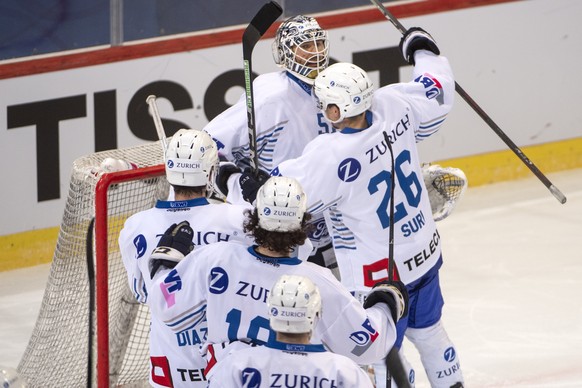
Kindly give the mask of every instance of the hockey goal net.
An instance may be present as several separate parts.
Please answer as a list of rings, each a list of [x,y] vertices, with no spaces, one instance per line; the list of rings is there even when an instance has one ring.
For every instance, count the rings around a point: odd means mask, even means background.
[[[118,235],[128,217],[137,212],[153,207],[157,199],[168,198],[169,186],[164,176],[162,147],[159,141],[147,145],[95,153],[78,159],[73,164],[69,192],[45,291],[38,317],[27,347],[17,369],[31,387],[65,387],[148,386],[149,366],[149,313],[147,306],[137,303],[130,290],[118,247]],[[136,169],[100,175],[95,173],[103,160],[107,157],[129,161],[137,165]],[[86,258],[93,256],[95,268],[95,282],[90,278],[93,270]],[[95,232],[89,229],[95,216]],[[96,295],[96,314],[91,310]],[[95,286],[95,294],[90,293],[93,282]]]

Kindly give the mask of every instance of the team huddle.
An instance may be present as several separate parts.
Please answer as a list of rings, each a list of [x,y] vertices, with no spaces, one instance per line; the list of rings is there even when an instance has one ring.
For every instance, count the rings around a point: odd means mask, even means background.
[[[171,200],[159,200],[153,208],[128,217],[118,240],[130,287],[137,301],[147,304],[151,312],[150,345],[150,385],[157,387],[373,387],[398,386],[385,367],[392,362],[403,366],[406,386],[414,386],[415,372],[401,354],[405,335],[419,351],[423,366],[432,387],[463,387],[464,381],[455,349],[441,322],[443,302],[438,272],[443,262],[440,236],[434,219],[444,219],[454,204],[439,192],[434,166],[423,170],[416,144],[440,129],[452,107],[455,87],[452,70],[430,34],[419,28],[409,28],[399,44],[405,60],[414,67],[412,81],[375,88],[366,72],[352,63],[329,64],[328,33],[311,17],[299,15],[282,22],[273,43],[273,55],[281,71],[261,75],[254,79],[258,172],[250,168],[245,97],[212,120],[203,130],[182,129],[172,136],[165,151],[166,177],[172,188]]]

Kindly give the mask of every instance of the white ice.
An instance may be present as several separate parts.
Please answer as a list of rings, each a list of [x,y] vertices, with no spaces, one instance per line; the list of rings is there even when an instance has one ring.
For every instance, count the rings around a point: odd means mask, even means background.
[[[560,204],[536,177],[469,189],[453,215],[438,224],[443,243],[445,264],[440,272],[445,301],[443,322],[457,349],[467,387],[582,387],[582,169],[552,173],[547,176],[569,199],[565,205]],[[39,266],[0,273],[0,366],[16,367],[23,354],[36,320],[50,265]],[[413,345],[405,342],[405,353],[417,371],[417,388],[429,387]]]

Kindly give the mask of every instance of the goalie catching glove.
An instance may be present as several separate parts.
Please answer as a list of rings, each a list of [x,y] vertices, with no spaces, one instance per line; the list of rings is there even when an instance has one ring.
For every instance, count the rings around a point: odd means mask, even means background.
[[[168,268],[173,268],[189,253],[194,249],[194,245],[192,241],[193,237],[193,230],[186,220],[178,224],[172,224],[163,234],[157,246],[150,255],[149,262],[150,277],[153,279],[154,276],[161,267]]]
[[[468,185],[467,179],[463,171],[457,168],[447,167],[444,168],[437,164],[433,165],[423,165],[422,168],[424,182],[427,189],[434,220],[439,221],[444,219],[450,215],[454,209],[456,205],[463,195]]]
[[[363,305],[364,308],[368,308],[378,303],[384,303],[388,306],[395,324],[397,323],[399,319],[408,314],[408,306],[409,296],[405,285],[400,281],[389,281],[387,280],[376,283],[366,298]]]

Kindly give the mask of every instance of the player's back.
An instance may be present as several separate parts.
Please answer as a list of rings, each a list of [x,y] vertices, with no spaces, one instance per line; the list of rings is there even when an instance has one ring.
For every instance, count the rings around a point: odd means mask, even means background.
[[[163,231],[172,225],[188,220],[194,232],[193,241],[196,246],[203,246],[221,241],[240,240],[249,242],[242,231],[243,213],[246,207],[223,204],[210,204],[204,197],[186,201],[158,201],[155,207],[131,216],[126,222],[120,234],[119,243],[131,290],[138,301],[146,304],[149,291],[144,283],[150,276],[148,263],[149,255],[156,246]],[[173,332],[154,314],[152,314],[150,333],[150,351],[152,367],[151,384],[155,386],[165,386],[170,374],[174,387],[187,386],[206,386],[204,371],[206,363],[199,350],[205,339],[206,331],[206,324],[201,322],[196,329],[190,328]]]
[[[301,157],[284,162],[271,173],[297,178],[306,192],[311,212],[318,212],[328,207],[330,211],[326,219],[333,241],[342,281],[349,289],[359,291],[371,287],[379,279],[387,276],[385,259],[388,255],[390,216],[390,203],[394,203],[394,218],[395,258],[403,282],[408,283],[419,278],[440,261],[440,243],[423,180],[416,142],[436,131],[445,120],[454,100],[454,83],[451,70],[446,58],[418,52],[413,81],[386,86],[374,92],[370,108],[365,117],[368,125],[365,129],[343,128],[342,132],[316,137],[305,149]],[[392,177],[395,181],[394,194],[392,199]],[[384,137],[384,131],[389,139],[388,143]],[[392,158],[394,162],[394,175],[392,167]]]
[[[244,211],[247,207],[241,205],[219,204],[208,203],[205,197],[184,201],[158,201],[155,207],[135,214],[128,218],[119,236],[119,243],[125,267],[128,273],[130,287],[139,302],[145,302],[147,298],[147,293],[143,288],[142,276],[149,276],[148,260],[149,255],[156,246],[163,231],[173,224],[177,224],[183,221],[188,221],[194,232],[193,239],[194,246],[202,246],[222,241],[237,240],[249,242],[253,241],[242,232],[244,218]]]
[[[350,130],[318,137],[307,146],[302,157],[285,162],[273,173],[297,178],[306,192],[309,203],[309,211],[316,212],[329,207],[328,227],[332,236],[343,283],[351,290],[363,290],[373,286],[377,279],[387,276],[384,260],[388,255],[388,235],[392,179],[391,157],[393,151],[395,173],[395,258],[400,260],[402,280],[406,283],[419,277],[434,265],[440,254],[436,229],[421,172],[419,158],[414,142],[414,118],[407,114],[407,105],[396,101],[390,108],[398,113],[387,123],[368,113],[372,126],[363,130]],[[383,136],[384,129],[397,131],[400,136],[392,146],[392,153]],[[425,249],[433,255],[422,255]],[[415,258],[420,253],[420,259]]]
[[[275,333],[270,329],[267,304],[270,289],[282,274],[307,276],[318,286],[325,307],[314,334],[314,341],[323,340],[334,352],[343,354],[362,363],[382,358],[393,343],[393,327],[388,312],[376,307],[366,311],[360,304],[337,280],[329,270],[308,262],[303,262],[295,257],[274,259],[258,254],[253,247],[232,243],[219,243],[197,249],[178,264],[173,270],[165,272],[154,278],[153,292],[150,296],[155,313],[171,328],[194,326],[198,317],[196,313],[205,307],[208,326],[207,344],[210,348],[209,354],[219,360],[234,347],[246,347],[245,343],[264,344],[274,340]]]
[[[226,388],[244,386],[287,387],[348,387],[369,388],[373,386],[369,377],[356,363],[346,357],[326,351],[322,345],[306,345],[274,342],[261,347],[249,348],[235,352],[218,365],[208,387],[217,388],[222,387]]]

